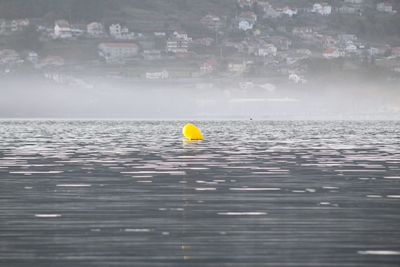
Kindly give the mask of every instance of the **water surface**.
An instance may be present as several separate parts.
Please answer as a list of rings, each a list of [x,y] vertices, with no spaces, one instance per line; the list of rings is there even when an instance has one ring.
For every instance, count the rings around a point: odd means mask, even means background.
[[[0,127],[0,266],[345,266],[400,266],[400,122],[198,122],[208,140],[201,142],[182,142],[180,130],[184,122],[75,121],[1,121]]]

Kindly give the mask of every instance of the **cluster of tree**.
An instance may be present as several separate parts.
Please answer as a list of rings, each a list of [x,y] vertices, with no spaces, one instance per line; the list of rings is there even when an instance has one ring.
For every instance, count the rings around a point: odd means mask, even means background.
[[[148,10],[161,13],[170,13],[175,14],[181,12],[193,14],[208,12],[213,11],[216,13],[230,9],[230,6],[234,7],[233,0],[143,0],[0,0],[0,18],[5,18],[9,19],[16,18],[39,18],[51,15],[71,20],[96,20],[111,16],[113,17],[129,12],[129,8]]]
[[[107,5],[114,1],[100,0],[57,0],[59,1],[51,0],[0,0],[0,17],[8,19],[19,18],[35,18],[42,17],[50,13],[51,13],[59,17],[70,19],[82,19],[87,20],[99,18],[103,16]]]
[[[391,15],[381,14],[374,12],[369,12],[362,16],[355,16],[351,17],[347,16],[332,16],[332,18],[329,22],[329,25],[334,28],[341,31],[355,34],[361,38],[372,39],[393,38],[391,37],[400,38],[400,15]]]

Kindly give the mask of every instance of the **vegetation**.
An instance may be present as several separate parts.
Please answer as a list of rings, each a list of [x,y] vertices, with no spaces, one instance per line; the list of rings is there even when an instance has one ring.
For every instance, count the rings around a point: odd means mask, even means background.
[[[0,18],[38,18],[46,15],[52,13],[61,18],[73,20],[88,20],[99,19],[114,15],[126,15],[126,10],[135,9],[146,10],[161,14],[168,14],[175,17],[200,16],[204,15],[209,12],[214,12],[222,15],[234,8],[231,0],[204,0],[200,1],[196,0],[0,0]]]

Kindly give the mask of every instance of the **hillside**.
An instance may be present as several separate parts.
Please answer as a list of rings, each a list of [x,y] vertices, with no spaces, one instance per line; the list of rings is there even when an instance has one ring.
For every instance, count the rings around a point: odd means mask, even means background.
[[[102,19],[117,16],[122,19],[126,17],[142,16],[149,22],[147,15],[161,17],[159,18],[180,19],[198,17],[210,12],[213,12],[222,15],[233,12],[235,7],[235,0],[203,0],[199,1],[195,0],[117,0],[65,0],[61,1],[47,0],[0,0],[0,18],[12,19],[13,18],[36,18],[45,16],[49,14],[73,20],[83,20]]]

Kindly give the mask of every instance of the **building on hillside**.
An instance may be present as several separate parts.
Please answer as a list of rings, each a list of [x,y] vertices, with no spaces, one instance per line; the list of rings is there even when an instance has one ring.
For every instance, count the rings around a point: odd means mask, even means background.
[[[55,56],[49,55],[41,60],[37,66],[39,68],[44,68],[48,67],[51,68],[56,67],[60,67],[64,65],[65,63],[65,59],[60,56]]]
[[[187,53],[189,49],[189,47],[192,42],[192,38],[190,38],[186,32],[179,31],[175,31],[171,37],[167,40],[166,49],[167,52],[178,54],[176,53]]]
[[[30,25],[30,20],[26,18],[27,19],[16,19],[9,21],[9,25],[8,26],[10,31],[13,32],[20,31],[26,28]]]
[[[266,18],[278,18],[282,16],[282,12],[276,9],[267,1],[258,1],[257,3],[257,7],[262,10],[264,14],[263,17]]]
[[[298,55],[303,57],[306,58],[310,57],[312,55],[312,51],[308,49],[297,49],[296,52]]]
[[[212,46],[215,42],[216,41],[212,38],[208,37],[203,37],[205,38],[201,38],[194,40],[194,44],[201,46],[208,47]]]
[[[377,11],[382,12],[393,14],[397,13],[397,11],[393,9],[393,5],[390,2],[386,1],[385,2],[381,2],[377,4]]]
[[[121,39],[124,36],[128,34],[129,34],[129,29],[126,27],[120,25],[122,24],[117,23],[115,24],[111,24],[109,28],[110,35],[115,38],[117,39]]]
[[[173,36],[179,39],[180,39],[190,42],[192,41],[192,37],[191,39],[185,31],[174,31],[173,34]]]
[[[369,55],[374,57],[379,56],[383,56],[392,50],[391,49],[389,46],[385,45],[374,45],[370,47],[369,47],[367,51]]]
[[[71,33],[72,37],[80,37],[84,35],[85,35],[86,31],[86,25],[83,25],[83,28],[82,25],[73,25],[75,26],[71,26]]]
[[[247,63],[245,62],[232,62],[228,64],[228,69],[229,71],[234,73],[241,74],[247,71]]]
[[[269,38],[268,37],[268,42],[273,43],[271,44],[275,45],[278,50],[283,51],[290,49],[291,45],[292,45],[292,41],[286,37],[282,36],[273,36]]]
[[[65,20],[58,20],[55,22],[54,31],[54,37],[57,39],[67,39],[72,37],[72,31],[69,22]]]
[[[143,54],[143,58],[146,60],[159,60],[163,57],[162,56],[161,50],[153,49],[151,50],[144,50],[142,54]]]
[[[354,42],[358,40],[358,37],[356,35],[352,34],[340,34],[337,36],[339,41],[343,43],[350,42]]]
[[[166,70],[162,70],[164,71],[156,72],[146,72],[145,77],[146,79],[151,80],[164,80],[169,78],[169,72]]]
[[[303,77],[295,73],[290,73],[289,76],[289,81],[290,81],[297,84],[303,84],[307,83],[307,80]]]
[[[166,37],[166,32],[155,32],[153,33],[155,37],[162,38]]]
[[[354,6],[348,5],[343,5],[340,7],[336,8],[336,12],[338,12],[340,14],[345,14],[349,15],[356,14],[360,14],[361,12],[362,11]]]
[[[205,16],[201,19],[201,24],[207,28],[211,30],[217,31],[218,30],[221,28],[222,28],[223,24],[221,19],[220,17],[209,14]]]
[[[327,3],[323,2],[325,3],[316,3],[313,5],[312,12],[315,13],[325,16],[330,15],[332,12],[332,6]]]
[[[344,56],[342,52],[340,52],[338,48],[330,47],[332,48],[327,48],[323,53],[323,57],[326,59],[333,59],[337,58],[342,57]]]
[[[35,65],[39,62],[39,57],[38,53],[37,53],[34,51],[29,51],[26,55],[26,60],[31,63]]]
[[[278,49],[272,44],[271,44],[265,43],[267,44],[262,44],[262,45],[258,47],[258,49],[256,53],[257,56],[263,57],[272,56],[276,56],[277,54]]]
[[[292,31],[292,33],[293,35],[302,39],[309,39],[313,38],[314,34],[314,29],[311,27],[294,27]]]
[[[338,39],[333,37],[334,36],[328,35],[321,35],[320,38],[321,43],[324,48],[330,48],[335,47],[338,43]]]
[[[103,37],[104,35],[104,27],[102,23],[96,22],[92,22],[87,25],[87,34],[91,37],[96,37],[94,38]]]
[[[245,11],[247,12],[242,12],[236,19],[236,24],[238,29],[242,31],[247,31],[253,29],[254,26],[257,21],[257,16],[254,12],[250,11]]]
[[[139,52],[139,46],[135,43],[124,43],[114,42],[111,42],[107,43],[103,43],[99,44],[98,48],[98,52],[100,57],[104,58],[107,63],[124,63],[129,60],[137,56]]]
[[[400,58],[400,47],[393,47],[391,50],[391,54],[393,57]]]
[[[285,7],[280,10],[281,12],[281,14],[286,15],[290,17],[292,17],[298,14],[298,10],[294,8],[291,8],[287,6]]]
[[[175,37],[172,37],[168,39],[166,46],[166,51],[172,53],[187,53],[189,49],[189,42]]]
[[[350,42],[345,45],[345,50],[346,54],[356,54],[358,52],[358,48],[357,47],[354,43]]]
[[[22,64],[24,62],[21,58],[19,54],[14,50],[10,49],[4,49],[0,50],[0,65],[8,65],[6,66]]]
[[[258,0],[237,0],[237,2],[238,6],[242,9],[247,9],[245,8],[249,9],[253,8],[257,1]]]
[[[205,74],[214,72],[217,69],[218,63],[215,59],[208,59],[207,61],[203,62],[200,66],[200,71]]]

